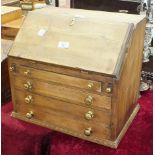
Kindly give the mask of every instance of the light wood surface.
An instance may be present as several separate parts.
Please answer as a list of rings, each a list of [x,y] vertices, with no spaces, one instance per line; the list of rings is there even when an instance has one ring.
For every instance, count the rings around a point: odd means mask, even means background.
[[[8,55],[9,51],[13,44],[13,41],[9,40],[1,39],[1,62],[7,58],[7,53]]]
[[[22,11],[20,7],[16,7],[6,6],[2,6],[1,9],[1,23],[3,24],[17,19],[21,17],[22,17]]]
[[[21,66],[19,65],[32,68],[45,71],[58,73],[61,74],[77,77],[89,80],[97,81],[101,81],[106,84],[107,83],[111,83],[113,82],[112,75],[107,76],[105,73],[105,75],[97,74],[93,72],[89,71],[89,72],[84,70],[80,70],[76,68],[66,67],[58,65],[55,65],[47,63],[34,61],[28,59],[24,59],[15,57],[11,57],[10,55],[9,59],[9,63],[10,65],[15,62],[16,62],[16,65]]]
[[[9,6],[14,5],[19,5],[20,4],[20,0],[1,0],[1,5],[5,5]]]
[[[141,16],[135,16],[102,12],[92,11],[73,10],[59,9],[49,7],[29,14],[22,27],[15,41],[15,43],[9,55],[9,66],[11,83],[12,97],[14,108],[12,115],[17,118],[43,126],[84,139],[97,143],[116,148],[139,109],[139,105],[136,102],[138,97],[140,76],[143,51],[143,45],[146,19]],[[69,41],[70,45],[67,49],[58,49],[56,44],[60,41]],[[93,82],[94,86],[92,90],[87,89],[87,82]],[[91,104],[86,104],[86,100],[88,96],[92,97],[91,101]],[[25,97],[27,102],[27,99],[29,103],[25,103]],[[79,20],[72,20],[76,17]],[[40,18],[34,18],[39,15]],[[105,19],[111,15],[108,20]],[[31,97],[31,103],[29,101]]]
[[[21,26],[22,25],[25,18],[25,16],[23,16],[15,20],[2,24],[1,31],[2,38],[5,39],[14,40],[17,35],[18,32]]]
[[[17,100],[17,104],[20,104],[21,106],[25,104],[25,105],[38,106],[41,108],[46,108],[53,111],[57,112],[59,115],[63,115],[63,117],[67,117],[77,119],[75,120],[79,120],[83,122],[87,122],[96,124],[97,123],[101,123],[107,127],[109,127],[110,123],[110,118],[111,114],[109,110],[98,110],[88,106],[85,106],[83,103],[83,106],[79,106],[79,105],[66,102],[56,99],[53,97],[46,97],[41,95],[33,94],[35,93],[30,93],[26,91],[22,91],[22,89],[16,89],[15,93],[17,97],[18,95],[19,97],[15,100]],[[94,115],[93,119],[91,120],[86,120],[85,118],[85,114],[89,111],[93,111]],[[25,103],[25,98],[31,94],[33,98],[31,103]]]
[[[94,20],[97,19],[101,19],[103,21],[115,23],[133,23],[135,26],[135,28],[137,24],[147,16],[143,15],[128,14],[124,13],[110,12],[102,11],[90,10],[78,9],[62,8],[52,8],[53,12],[56,14],[63,14],[72,15],[73,17],[77,15],[81,15],[81,17],[89,18]],[[38,13],[45,14],[45,13],[49,15],[51,11],[51,7],[48,7],[41,10],[37,10],[34,12]]]
[[[10,21],[4,24],[2,24],[2,27],[14,28],[19,29],[20,29],[20,28],[23,23],[25,19],[25,17],[23,14],[21,17],[12,21]]]
[[[49,82],[47,81],[53,82],[58,84],[62,84],[62,85],[74,87],[86,90],[89,90],[90,92],[94,91],[95,92],[101,92],[102,85],[101,82],[99,82],[91,80],[87,80],[80,78],[73,77],[61,74],[53,73],[55,72],[50,72],[42,70],[40,70],[32,68],[21,66],[19,66],[16,71],[16,73],[18,73],[22,76],[24,76],[28,78],[33,78],[46,81]],[[93,85],[92,88],[89,88],[88,85],[91,84]],[[23,74],[26,72],[28,71],[30,73],[27,75]]]
[[[133,111],[128,120],[121,131],[116,140],[112,140],[101,138],[102,137],[98,138],[99,137],[95,138],[90,136],[91,137],[84,136],[83,134],[72,131],[70,129],[62,128],[63,127],[53,125],[42,121],[37,119],[32,119],[30,120],[26,119],[24,115],[22,115],[15,111],[13,111],[11,115],[16,118],[23,120],[27,122],[32,123],[49,128],[53,129],[60,132],[68,134],[73,136],[78,137],[82,139],[86,140],[103,145],[113,148],[117,148],[120,142],[127,130],[131,124],[133,120],[136,116],[136,115],[138,112],[140,107],[139,104],[138,104]]]
[[[144,20],[140,22],[137,26],[137,28],[134,32],[133,37],[130,48],[128,50],[126,54],[126,57],[123,64],[122,69],[121,75],[119,80],[116,80],[116,82],[114,86],[113,91],[114,94],[112,98],[112,106],[113,112],[112,121],[114,125],[113,126],[113,134],[114,138],[116,138],[126,122],[129,116],[132,112],[136,105],[139,95],[139,90],[141,74],[142,61],[143,57],[144,36],[145,30],[144,32],[146,22],[145,18]]]
[[[41,61],[54,64],[58,64],[63,66],[67,66],[75,68],[79,68],[85,70],[103,73],[109,74],[113,74],[117,63],[118,63],[118,57],[120,57],[122,47],[127,39],[125,36],[128,36],[129,30],[129,23],[125,22],[118,22],[125,20],[124,15],[119,14],[120,18],[117,22],[108,21],[103,18],[108,15],[103,13],[96,11],[85,11],[69,9],[66,10],[53,8],[47,8],[40,11],[37,10],[33,12],[28,14],[27,18],[21,28],[14,45],[9,55],[29,59]],[[70,43],[68,49],[58,48],[58,44],[62,41]],[[75,22],[73,26],[69,26],[73,18],[76,18],[78,16]],[[38,34],[41,30],[45,31],[45,35],[39,36]],[[137,22],[139,22],[142,18],[135,16]],[[39,15],[39,19],[35,17]],[[113,14],[110,15],[113,16]]]
[[[49,97],[52,96],[55,98],[72,103],[81,105],[85,105],[85,100],[87,97],[87,96],[91,95],[94,99],[93,105],[98,107],[107,109],[111,109],[111,98],[103,95],[103,96],[92,93],[91,92],[83,91],[73,88],[67,87],[69,86],[58,85],[53,83],[41,81],[42,80],[31,79],[33,78],[19,77],[17,74],[14,79],[15,87],[17,88],[24,89],[24,85],[28,80],[32,85],[32,89],[30,92],[39,94],[45,96]]]
[[[70,131],[75,133],[80,134],[86,137],[84,134],[84,130],[90,126],[90,123],[86,122],[88,121],[83,122],[80,120],[76,120],[70,117],[69,116],[68,118],[66,114],[65,117],[59,114],[55,111],[50,110],[45,108],[41,108],[38,106],[34,106],[36,107],[29,105],[21,105],[23,106],[18,105],[17,111],[21,116],[25,117],[25,116],[28,111],[34,111],[34,116],[32,120],[38,120],[45,123],[50,125],[50,124],[55,126],[70,130]],[[110,135],[110,131],[108,127],[107,129],[103,124],[93,124],[92,122],[91,126],[93,130],[93,134],[90,136],[93,138],[100,137],[100,139],[105,138],[109,139]]]

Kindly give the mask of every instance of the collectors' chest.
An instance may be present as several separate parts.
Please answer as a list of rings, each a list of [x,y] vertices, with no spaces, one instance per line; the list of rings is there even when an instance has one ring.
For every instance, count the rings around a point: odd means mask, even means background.
[[[29,13],[24,23],[19,32],[12,48],[9,54],[9,65],[12,97],[14,105],[14,109],[12,116],[19,119],[36,124],[77,137],[90,141],[111,147],[116,148],[139,109],[139,105],[136,102],[138,97],[142,57],[145,20],[143,16],[112,13],[96,11],[91,11],[71,9],[61,9],[49,7],[41,10]]]

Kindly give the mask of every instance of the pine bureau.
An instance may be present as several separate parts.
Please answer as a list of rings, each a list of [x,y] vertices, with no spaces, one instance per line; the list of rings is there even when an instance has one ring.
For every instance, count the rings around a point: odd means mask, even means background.
[[[64,9],[48,7],[43,9],[30,12],[26,18],[17,36],[9,54],[9,66],[12,96],[14,107],[12,114],[13,117],[32,123],[36,124],[77,137],[113,148],[117,148],[120,141],[139,110],[139,105],[137,101],[139,93],[139,88],[141,69],[143,54],[143,45],[145,22],[145,17],[138,15],[134,15],[114,13],[73,9]]]

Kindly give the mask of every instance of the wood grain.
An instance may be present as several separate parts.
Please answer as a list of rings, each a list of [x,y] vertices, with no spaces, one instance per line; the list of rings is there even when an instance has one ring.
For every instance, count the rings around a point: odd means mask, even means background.
[[[8,22],[4,24],[2,24],[1,31],[2,38],[5,39],[14,40],[17,35],[18,32],[25,18],[25,16],[23,16],[18,19],[14,20],[10,22]]]
[[[2,0],[1,3],[1,5],[10,6],[19,6],[20,2],[20,0]]]
[[[133,120],[136,116],[137,113],[139,109],[139,105],[137,105],[130,116],[128,120],[124,126],[116,140],[111,140],[98,137],[95,138],[90,136],[91,137],[84,136],[83,134],[72,131],[69,129],[63,128],[59,126],[60,127],[50,124],[46,123],[42,121],[35,119],[33,119],[29,120],[25,118],[25,116],[20,114],[13,111],[11,115],[16,118],[23,120],[27,122],[36,124],[42,126],[64,133],[86,140],[96,143],[110,147],[116,149],[122,138],[125,133],[129,127]]]
[[[1,9],[2,9],[1,12],[1,22],[2,24],[12,21],[21,17],[22,15],[22,11],[20,7],[14,7],[6,6],[2,6]]]
[[[9,56],[9,64],[16,63],[17,66],[21,65],[22,66],[28,67],[40,70],[48,71],[49,72],[53,72],[65,75],[73,76],[89,80],[98,81],[102,81],[104,83],[111,83],[113,82],[112,75],[103,74],[90,71],[88,73],[88,71],[75,68],[60,66],[62,65],[55,65],[47,63],[46,63],[39,61],[35,61],[28,59],[21,59],[23,58]]]
[[[145,19],[137,25],[137,29],[135,29],[132,39],[131,45],[128,50],[127,53],[126,57],[122,66],[122,71],[121,75],[120,80],[116,80],[114,85],[113,86],[112,108],[113,113],[112,118],[112,122],[113,126],[112,128],[113,138],[115,139],[123,127],[133,110],[136,105],[137,100],[139,95],[139,88],[140,82],[141,68],[143,55],[144,35],[146,21]]]
[[[122,23],[106,21],[101,19],[97,17],[92,19],[90,16],[89,11],[83,11],[83,14],[77,10],[76,13],[81,15],[82,17],[77,18],[74,25],[70,27],[70,24],[75,15],[74,11],[67,10],[65,11],[60,9],[46,9],[46,13],[42,10],[29,13],[26,20],[21,28],[14,45],[9,55],[38,61],[72,67],[73,68],[78,68],[90,71],[109,74],[113,74],[122,46],[125,36],[128,31],[129,23],[122,22]],[[59,48],[58,45],[62,41],[69,43],[69,48]],[[38,27],[39,24],[45,30],[45,34],[40,36],[38,34],[40,30]],[[44,40],[44,44],[41,46],[35,46],[42,43]],[[94,17],[98,16],[96,11],[93,16]],[[36,19],[36,17],[39,13],[39,18]],[[57,14],[54,12],[59,12],[57,11],[62,12]]]
[[[110,124],[110,117],[111,115],[110,111],[107,110],[103,111],[92,108],[94,107],[89,106],[85,107],[86,106],[81,106],[62,101],[51,97],[45,97],[41,95],[36,94],[24,91],[19,90],[21,89],[16,89],[15,91],[16,99],[16,103],[19,104],[23,105],[26,104],[31,106],[37,106],[41,108],[42,109],[46,108],[53,111],[57,112],[59,114],[63,115],[63,117],[76,118],[74,119],[79,120],[83,122],[96,123],[101,123],[106,126],[109,126]],[[85,114],[89,111],[93,111],[94,115],[94,117],[90,120],[86,120],[85,118]],[[25,98],[29,95],[33,96],[32,97],[32,102],[30,103],[25,103]]]
[[[20,31],[13,47],[9,55],[9,67],[15,64],[16,70],[10,71],[11,87],[14,105],[14,109],[13,116],[17,118],[72,135],[84,139],[97,143],[116,148],[132,121],[138,111],[139,107],[136,102],[138,97],[143,48],[145,21],[144,17],[140,16],[92,11],[68,9],[49,8],[41,9],[41,12],[37,10],[29,14]],[[60,41],[69,41],[72,49],[58,49],[56,45]],[[89,121],[84,119],[84,114],[89,111],[94,111],[94,117]],[[24,99],[28,94],[34,98],[32,104],[25,104]],[[94,98],[92,105],[86,105],[85,100],[89,94]],[[93,131],[92,135],[88,137],[84,135],[84,130],[90,126]],[[31,90],[24,90],[24,83],[29,82],[33,85]],[[40,27],[46,29],[45,35],[37,37]],[[34,117],[28,120],[25,115],[30,111],[34,111]],[[88,82],[93,82],[95,86],[93,90],[86,89]],[[31,72],[27,75],[22,74],[27,70]],[[107,87],[113,89],[108,93]],[[75,16],[77,19],[70,23]],[[38,14],[40,18],[35,18]]]
[[[23,76],[30,78],[34,78],[52,82],[57,83],[64,85],[70,86],[91,91],[97,92],[101,92],[101,82],[94,81],[90,80],[87,80],[80,78],[73,77],[61,74],[53,73],[55,72],[50,72],[42,70],[35,69],[27,67],[22,66],[18,66],[16,71],[17,75],[18,73]],[[89,84],[92,83],[93,85],[93,87],[91,88],[88,87],[88,83]],[[30,74],[26,75],[23,73],[27,71],[29,71],[29,73]]]
[[[111,109],[111,98],[104,95],[99,95],[84,91],[76,90],[78,89],[66,87],[62,85],[59,85],[52,83],[42,81],[28,78],[16,76],[14,78],[14,86],[17,88],[24,89],[24,83],[28,82],[32,83],[32,90],[29,91],[32,92],[46,96],[52,96],[56,98],[58,98],[64,101],[70,102],[71,103],[75,103],[81,105],[85,105],[85,100],[89,94],[91,96],[94,98],[93,105],[98,107],[107,109]]]
[[[20,115],[25,117],[26,119],[26,113],[33,110],[34,116],[32,119],[32,120],[34,119],[42,121],[47,124],[52,124],[59,127],[59,126],[63,128],[69,129],[72,131],[76,132],[77,134],[79,133],[83,135],[84,137],[84,130],[89,127],[91,126],[93,131],[92,135],[91,136],[95,138],[96,137],[105,138],[109,139],[110,135],[109,129],[105,127],[105,126],[101,124],[89,123],[85,121],[86,122],[79,121],[81,120],[76,120],[70,117],[64,116],[66,117],[64,117],[58,113],[54,111],[45,108],[41,108],[37,106],[29,105],[18,105],[17,108],[17,112],[21,114]],[[31,122],[31,118],[30,121]]]

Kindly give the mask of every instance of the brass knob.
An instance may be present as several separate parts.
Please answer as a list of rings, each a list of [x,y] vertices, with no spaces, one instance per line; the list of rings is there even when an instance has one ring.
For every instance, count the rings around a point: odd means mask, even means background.
[[[91,120],[94,116],[94,112],[90,111],[89,110],[86,114],[85,112],[85,117],[87,120]]]
[[[112,92],[112,88],[111,87],[107,87],[106,90],[107,93],[111,93]]]
[[[86,105],[91,105],[93,102],[93,97],[89,95],[88,95],[85,100]]]
[[[9,69],[11,72],[15,71],[15,66],[10,66]]]
[[[28,90],[32,89],[32,85],[29,81],[26,83],[24,83],[24,87],[27,91]]]
[[[30,76],[30,70],[28,70],[24,72],[24,75],[28,76],[29,74]]]
[[[29,95],[25,98],[25,102],[27,103],[31,103],[32,101],[32,97],[33,96]]]
[[[88,88],[91,89],[92,89],[94,85],[91,81],[89,84],[88,82]]]
[[[26,116],[28,119],[31,119],[33,116],[34,115],[32,111],[31,111],[27,113]]]
[[[86,128],[84,132],[84,133],[86,136],[90,136],[92,132],[92,128],[90,127],[88,128]]]

